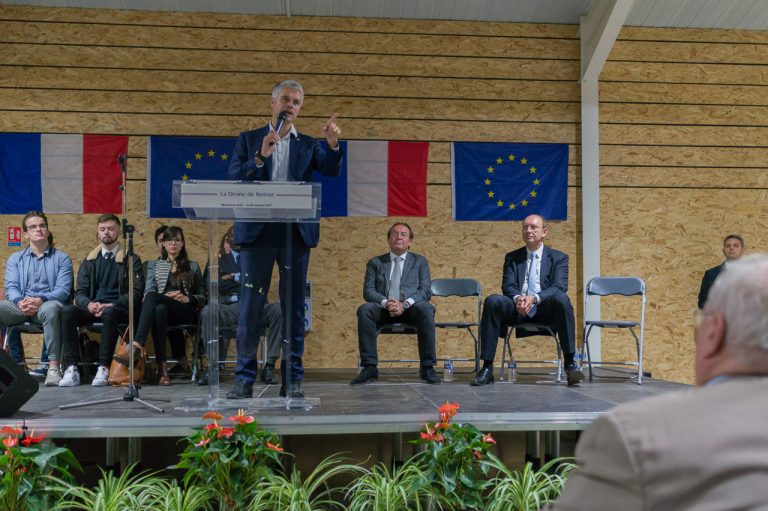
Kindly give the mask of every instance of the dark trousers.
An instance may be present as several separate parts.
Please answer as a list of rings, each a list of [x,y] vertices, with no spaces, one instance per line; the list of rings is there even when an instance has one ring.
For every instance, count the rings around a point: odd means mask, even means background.
[[[427,302],[419,302],[408,308],[400,317],[391,317],[386,309],[375,303],[364,303],[357,309],[358,325],[358,338],[361,361],[363,365],[378,365],[377,344],[377,331],[380,325],[395,323],[404,323],[416,327],[420,365],[423,367],[436,365],[435,332],[434,320],[435,310],[433,305]]]
[[[6,327],[5,332],[7,332],[7,339],[9,354],[16,363],[21,364],[25,364],[25,354],[22,342],[20,330],[10,327]],[[40,364],[47,364],[48,362],[47,351],[45,343],[42,343],[42,349],[40,359]]]
[[[481,347],[481,358],[487,362],[492,362],[495,358],[498,339],[505,336],[507,327],[529,322],[555,325],[564,359],[566,368],[572,364],[575,351],[575,321],[573,308],[569,299],[565,293],[559,292],[537,305],[537,312],[533,317],[521,316],[517,313],[513,299],[503,295],[496,294],[488,296],[484,303],[480,325]]]
[[[193,304],[185,304],[153,291],[146,294],[143,301],[135,338],[141,345],[145,345],[148,334],[151,330],[157,363],[166,362],[166,342],[168,338],[167,326],[183,324],[195,324],[196,320]]]
[[[285,245],[285,224],[274,223],[266,224],[254,243],[241,246],[240,258],[241,280],[241,312],[238,323],[237,334],[237,363],[235,373],[236,379],[248,383],[253,383],[256,377],[259,334],[263,328],[263,311],[270,285],[273,267],[276,261],[280,267],[279,290],[280,302],[283,308],[283,318],[289,317],[285,313],[287,301],[287,271],[291,271],[292,287],[290,349],[290,367],[292,381],[302,381],[304,373],[302,359],[304,348],[304,292],[310,253],[310,248],[304,242],[295,225],[291,230],[292,236],[292,249],[290,254],[286,254]],[[286,366],[282,363],[281,370],[285,379]],[[287,318],[282,327],[287,330]],[[289,269],[285,270],[286,263]]]
[[[99,359],[99,364],[108,367],[112,358],[117,340],[119,336],[119,323],[128,323],[128,310],[115,306],[105,309],[101,317],[96,317],[88,311],[76,305],[71,304],[63,307],[61,314],[61,332],[63,348],[63,356],[66,366],[75,365],[79,358],[79,344],[78,327],[93,323],[103,323],[100,334]]]

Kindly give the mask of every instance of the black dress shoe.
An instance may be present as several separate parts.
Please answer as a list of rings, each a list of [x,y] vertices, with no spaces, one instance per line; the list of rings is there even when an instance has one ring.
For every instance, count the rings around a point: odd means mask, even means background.
[[[226,398],[229,399],[244,399],[252,397],[252,384],[246,383],[242,381],[236,380],[231,390],[227,393]]]
[[[209,384],[208,374],[208,370],[197,380],[197,384],[201,386],[205,386]]]
[[[378,370],[376,366],[369,365],[364,367],[360,373],[356,377],[351,380],[350,385],[356,385],[365,384],[371,382],[376,381],[378,377]]]
[[[431,366],[426,366],[421,368],[420,373],[420,377],[425,383],[437,385],[441,384],[441,380]]]
[[[260,376],[260,382],[270,385],[275,385],[278,383],[275,377],[274,366],[267,364],[263,367]]]
[[[470,383],[471,386],[482,386],[494,383],[493,368],[489,367],[490,368],[484,368],[479,371],[475,378],[472,379]]]
[[[290,385],[290,398],[304,398],[305,394],[301,387],[301,382],[292,382]],[[281,385],[279,393],[279,397],[285,397],[286,395],[285,385]]]
[[[575,365],[572,365],[567,368],[567,386],[573,386],[579,384],[584,378],[583,372]]]

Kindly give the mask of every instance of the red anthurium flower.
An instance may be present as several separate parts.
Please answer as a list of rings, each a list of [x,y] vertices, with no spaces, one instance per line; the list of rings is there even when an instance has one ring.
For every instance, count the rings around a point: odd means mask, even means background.
[[[18,441],[17,437],[13,436],[8,436],[4,438],[3,437],[2,443],[8,448],[16,447],[18,445]]]
[[[459,408],[459,404],[447,402],[441,406],[438,411],[440,418],[442,422],[447,422],[456,415]]]
[[[253,423],[256,419],[252,416],[238,415],[235,416],[231,416],[230,415],[229,420],[238,424],[246,424]]]
[[[482,438],[482,441],[486,443],[490,443],[495,445],[496,443],[495,439],[489,434],[485,434]]]
[[[209,423],[202,428],[207,431],[214,430],[218,429],[220,427],[215,423]]]
[[[205,413],[202,417],[202,419],[211,419],[217,421],[223,419],[223,415],[220,414],[214,411],[210,411]]]
[[[232,427],[222,427],[218,433],[217,438],[227,437],[231,437],[234,433],[236,428]]]
[[[45,437],[45,435],[41,435],[40,437],[35,437],[31,435],[25,437],[21,440],[21,444],[25,446],[26,447],[28,447],[33,444],[36,444],[42,441]]]
[[[0,434],[20,435],[23,431],[19,428],[15,428],[5,425],[0,430]]]
[[[273,450],[277,452],[284,452],[284,450],[283,448],[273,444],[271,442],[267,442],[267,448]]]
[[[482,454],[481,453],[477,451],[473,451],[473,454],[478,460],[482,458]]]
[[[211,438],[203,438],[200,442],[196,443],[195,446],[200,447],[207,445],[211,440],[209,439]]]

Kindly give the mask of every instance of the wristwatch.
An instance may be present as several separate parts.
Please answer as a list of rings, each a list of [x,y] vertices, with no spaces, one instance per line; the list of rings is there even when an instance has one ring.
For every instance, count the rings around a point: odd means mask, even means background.
[[[254,156],[254,162],[258,168],[264,165],[266,161],[266,157],[259,150]],[[260,160],[261,164],[258,164]]]

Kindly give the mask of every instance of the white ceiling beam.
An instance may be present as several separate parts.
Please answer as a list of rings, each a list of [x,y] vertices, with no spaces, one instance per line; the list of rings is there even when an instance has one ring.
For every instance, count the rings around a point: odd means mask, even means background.
[[[626,19],[635,0],[595,0],[589,13],[582,17],[580,30],[581,46],[581,80],[598,80],[600,74],[612,47]]]

